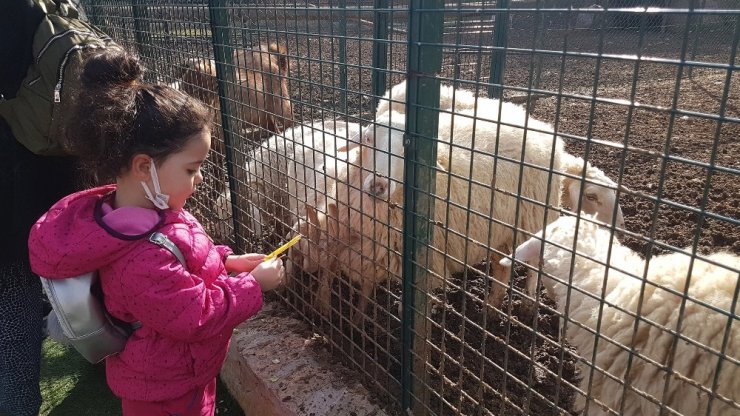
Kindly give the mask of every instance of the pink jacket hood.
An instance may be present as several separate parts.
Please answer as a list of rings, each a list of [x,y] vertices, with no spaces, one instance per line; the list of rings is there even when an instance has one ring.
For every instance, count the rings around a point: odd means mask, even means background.
[[[141,238],[162,227],[165,221],[165,215],[161,211],[159,223],[150,231],[141,236],[123,236],[105,226],[101,218],[100,204],[115,191],[115,184],[84,191],[67,196],[58,202],[45,214],[37,222],[32,228],[29,238],[29,250],[32,268],[38,275],[48,278],[65,278],[83,274],[110,264],[126,254]]]

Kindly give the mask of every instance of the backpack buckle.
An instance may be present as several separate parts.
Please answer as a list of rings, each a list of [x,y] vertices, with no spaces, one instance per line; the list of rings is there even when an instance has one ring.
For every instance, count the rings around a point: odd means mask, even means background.
[[[165,235],[156,231],[149,236],[149,241],[160,246],[162,246],[166,243],[167,239]]]

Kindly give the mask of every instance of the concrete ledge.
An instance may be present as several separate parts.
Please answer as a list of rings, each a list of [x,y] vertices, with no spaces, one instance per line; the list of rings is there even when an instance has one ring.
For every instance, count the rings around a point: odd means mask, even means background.
[[[229,352],[221,373],[222,380],[247,415],[317,415],[386,416],[386,412],[368,400],[370,394],[357,380],[352,378],[346,368],[330,362],[330,356],[321,337],[313,333],[308,324],[288,316],[277,302],[266,303],[261,312],[235,330]]]

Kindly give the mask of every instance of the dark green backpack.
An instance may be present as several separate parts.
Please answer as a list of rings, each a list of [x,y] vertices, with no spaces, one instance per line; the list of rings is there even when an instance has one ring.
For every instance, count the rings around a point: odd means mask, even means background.
[[[63,143],[65,122],[70,108],[70,102],[79,91],[80,82],[79,77],[85,52],[92,50],[118,46],[106,34],[93,26],[79,19],[78,10],[67,0],[33,0],[36,5],[46,13],[35,32],[33,42],[33,60],[15,98],[0,101],[0,115],[10,126],[17,140],[32,152],[41,155],[65,155]]]

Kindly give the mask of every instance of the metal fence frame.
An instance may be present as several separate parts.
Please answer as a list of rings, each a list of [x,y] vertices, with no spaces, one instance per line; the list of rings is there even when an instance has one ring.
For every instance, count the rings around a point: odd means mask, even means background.
[[[463,411],[458,407],[465,400],[476,403],[476,398],[460,397],[459,402],[431,406],[432,399],[444,402],[445,397],[434,399],[429,374],[431,347],[426,338],[438,325],[432,322],[425,260],[433,237],[435,186],[440,93],[439,86],[443,82],[462,87],[473,86],[480,96],[517,101],[531,110],[541,100],[555,99],[554,127],[557,134],[582,146],[584,160],[589,160],[593,148],[608,148],[622,157],[615,182],[617,195],[652,202],[650,218],[657,219],[663,204],[699,216],[688,254],[693,259],[707,260],[699,249],[704,221],[720,221],[738,228],[740,219],[708,210],[713,175],[740,176],[740,168],[719,164],[717,146],[725,126],[740,124],[740,114],[728,107],[740,70],[737,57],[740,34],[740,8],[710,8],[707,0],[686,0],[685,9],[666,5],[650,9],[620,6],[613,7],[614,1],[597,1],[604,6],[592,8],[584,2],[561,0],[534,0],[527,3],[507,0],[468,2],[410,0],[406,2],[327,0],[314,11],[293,1],[297,20],[299,13],[325,14],[340,18],[327,37],[336,37],[338,57],[331,56],[327,63],[338,70],[338,103],[332,110],[343,117],[370,121],[348,110],[348,94],[356,94],[348,86],[348,71],[365,69],[362,64],[348,61],[347,40],[362,40],[348,35],[348,14],[373,12],[370,91],[364,92],[374,108],[390,83],[388,78],[403,74],[408,81],[406,93],[403,252],[400,378],[401,395],[390,397],[391,408],[412,409],[416,415]],[[208,13],[199,30],[207,30],[216,66],[219,99],[232,218],[232,242],[239,252],[247,249],[240,233],[248,232],[246,212],[238,206],[239,195],[248,192],[243,182],[237,179],[236,166],[243,166],[246,156],[239,153],[240,130],[232,124],[238,113],[226,90],[235,83],[233,55],[235,30],[277,38],[291,34],[289,28],[233,27],[230,12],[236,5],[245,9],[265,7],[279,20],[279,12],[286,13],[280,6],[233,0],[209,0],[206,5],[199,2],[165,0],[158,8],[181,7],[183,11],[207,8]],[[105,29],[122,22],[123,45],[137,48],[140,55],[156,61],[157,30],[152,28],[162,20],[152,14],[153,0],[110,1],[106,0],[81,0],[91,21]],[[673,128],[681,117],[717,122],[713,147],[706,162],[672,155]],[[688,110],[678,106],[683,80],[701,70],[726,72],[717,112]],[[676,203],[663,196],[669,163],[683,163],[708,172],[697,207]],[[637,106],[642,67],[656,65],[676,69],[672,100],[669,106],[649,103]],[[623,188],[627,151],[661,159],[656,195]],[[667,138],[662,149],[642,149],[630,143],[631,131],[639,112],[646,110],[668,117]],[[490,44],[476,45],[461,42],[460,26],[453,26],[454,42],[445,41],[445,13],[457,14],[458,23],[465,13],[481,15],[480,21],[491,21]],[[726,33],[734,36],[728,45],[727,62],[702,60],[702,29],[716,19],[729,22]],[[626,110],[626,128],[621,142],[593,139],[598,107],[604,105]],[[605,53],[610,24],[617,15],[636,23],[636,54]],[[633,67],[627,100],[612,99],[599,94],[607,76],[606,66],[617,63]],[[545,45],[548,26],[562,31],[565,46],[579,30],[589,30],[597,37],[598,51],[558,49]],[[564,78],[569,59],[595,62],[590,91],[564,91]],[[673,58],[643,52],[651,31],[663,32],[677,28],[682,43]],[[588,121],[583,134],[560,131],[561,107],[578,100],[588,106]],[[681,250],[658,239],[657,221],[643,235],[631,233],[632,238],[644,239],[648,263],[656,250],[674,252]],[[517,86],[506,79],[507,59],[514,56],[530,56],[525,82]],[[477,81],[458,78],[462,52],[469,52],[477,67]],[[406,41],[394,40],[394,14],[402,12],[409,17]],[[393,46],[403,44],[407,47],[405,72],[392,69]],[[507,384],[522,382],[503,380],[502,404],[496,409],[487,409],[479,402],[474,409],[483,415],[505,410]],[[560,60],[554,85],[542,77],[547,59]],[[531,47],[513,42],[512,31],[534,31]],[[534,349],[527,353],[505,351],[502,371],[506,373],[510,355],[527,354],[534,361]],[[481,82],[480,61],[485,57],[490,63],[487,82]],[[453,76],[441,75],[449,55],[456,61]],[[738,317],[727,311],[729,319],[722,349],[727,348],[730,329]],[[688,282],[680,306],[679,331],[688,295]],[[118,7],[130,8],[130,17],[115,16]],[[516,27],[515,20],[531,18],[532,26]],[[535,381],[534,365],[527,374],[530,387]],[[628,370],[639,352],[631,347]],[[509,321],[503,341],[508,344],[512,326]],[[560,383],[550,404],[558,406]],[[526,402],[541,393],[529,388]],[[564,384],[562,364],[555,377]],[[716,392],[719,375],[715,376],[711,392]],[[596,362],[597,347],[587,362]],[[670,371],[674,354],[665,366]],[[661,403],[660,411],[673,412]],[[737,304],[738,294],[736,289],[732,308]],[[520,410],[525,413],[531,411],[528,404]],[[547,308],[538,296],[538,307]],[[511,318],[511,307],[502,314]],[[567,351],[560,349],[561,362]],[[660,27],[653,27],[657,15]],[[313,108],[325,110],[312,101]],[[669,47],[667,56],[677,51]],[[539,336],[535,321],[534,337]],[[564,325],[575,325],[567,318]],[[677,335],[672,348],[680,341]],[[670,388],[666,381],[664,393]]]

